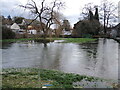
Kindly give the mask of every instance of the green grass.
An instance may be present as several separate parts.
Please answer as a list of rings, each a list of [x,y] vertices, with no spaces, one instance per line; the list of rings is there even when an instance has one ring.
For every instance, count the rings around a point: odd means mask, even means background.
[[[6,39],[0,40],[0,42],[12,42],[19,41],[23,41],[34,40],[34,38],[22,38],[20,39]]]
[[[86,38],[51,38],[52,42],[54,40],[64,40],[63,44],[64,43],[82,43],[91,42],[96,40],[98,39]],[[48,38],[46,39],[50,40],[50,38]]]
[[[65,40],[64,43],[84,43],[94,41],[97,39],[87,38],[50,38],[52,39],[48,38],[46,39],[50,41],[51,39],[51,41],[56,40]],[[0,40],[0,42],[10,42],[21,41],[25,41],[34,40],[34,38],[24,38],[22,39],[8,39]],[[44,40],[42,38],[38,38],[38,40]],[[36,38],[36,40],[37,40],[37,39]]]
[[[85,38],[66,38],[64,39],[66,43],[84,43],[94,41],[98,39]]]
[[[3,69],[2,80],[3,78],[2,83],[2,87],[5,88],[40,88],[41,83],[43,87],[44,85],[48,84],[50,84],[54,85],[47,88],[73,88],[74,86],[73,87],[73,82],[78,82],[79,80],[79,82],[84,79],[87,81],[91,82],[94,81],[103,80],[98,78],[92,77],[90,77],[82,75],[75,74],[69,73],[65,73],[58,71],[53,70],[49,70],[34,68],[23,68],[19,69]],[[41,80],[39,80],[39,76],[38,72],[40,72],[40,76]]]

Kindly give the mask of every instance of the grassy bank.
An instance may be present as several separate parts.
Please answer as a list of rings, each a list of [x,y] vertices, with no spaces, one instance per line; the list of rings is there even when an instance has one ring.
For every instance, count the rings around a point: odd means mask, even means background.
[[[25,41],[34,40],[34,38],[22,38],[20,39],[6,39],[0,40],[0,42],[12,42],[21,41]]]
[[[98,39],[86,38],[65,38],[62,40],[66,40],[63,42],[68,43],[84,43],[94,41]]]
[[[97,39],[87,38],[50,38],[52,39],[48,38],[44,41],[48,41],[46,42],[50,41],[59,40],[65,40],[64,43],[82,43],[94,41]],[[35,40],[39,42],[40,41],[41,42],[42,41],[43,43],[44,39],[40,38],[36,39],[32,38],[27,38],[29,39],[23,38],[25,39],[8,39],[0,40],[0,42],[10,42],[23,41]]]
[[[98,78],[90,77],[82,75],[75,74],[69,73],[64,73],[59,71],[49,70],[33,68],[29,69],[31,68],[23,68],[21,69],[3,69],[2,76],[3,80],[2,81],[2,88],[40,88],[40,86],[46,86],[48,88],[74,88],[78,87],[80,88],[84,88],[85,85],[81,85],[77,86],[72,83],[76,82],[81,82],[83,79],[89,82],[95,82],[99,81],[102,82],[103,80]],[[94,84],[94,88],[96,87]],[[38,77],[40,76],[40,78]],[[111,87],[110,85],[109,87]],[[40,72],[40,75],[39,74]]]

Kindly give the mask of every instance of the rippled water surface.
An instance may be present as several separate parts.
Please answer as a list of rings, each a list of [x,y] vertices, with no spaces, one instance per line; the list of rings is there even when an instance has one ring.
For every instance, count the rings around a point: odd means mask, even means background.
[[[111,39],[99,39],[98,41],[90,43],[83,44],[65,43],[57,43],[55,42],[47,44],[47,47],[44,47],[44,45],[39,43],[36,43],[32,41],[26,42],[19,42],[7,44],[4,43],[2,49],[2,64],[3,68],[12,68],[31,67],[38,67],[46,69],[53,69],[60,70],[66,72],[76,73],[85,75],[89,75],[93,76],[100,77],[107,79],[112,79],[117,80],[118,78],[118,56],[119,45],[117,42]]]

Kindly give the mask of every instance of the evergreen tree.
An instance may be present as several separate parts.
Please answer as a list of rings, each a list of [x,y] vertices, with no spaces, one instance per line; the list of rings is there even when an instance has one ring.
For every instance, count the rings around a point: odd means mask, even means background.
[[[63,20],[63,25],[62,26],[65,31],[69,31],[70,29],[70,22],[67,20]]]
[[[8,18],[8,20],[12,20],[10,15],[6,18]]]
[[[94,19],[99,21],[99,19],[98,8],[96,6],[96,9]]]
[[[14,17],[14,22],[18,24],[21,24],[23,19],[25,18],[23,17],[16,17],[18,16]]]
[[[90,9],[89,11],[89,20],[93,20],[94,18],[93,13]]]

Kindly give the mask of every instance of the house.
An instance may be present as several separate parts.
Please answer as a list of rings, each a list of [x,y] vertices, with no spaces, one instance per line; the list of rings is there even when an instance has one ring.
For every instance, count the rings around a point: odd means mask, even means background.
[[[120,22],[119,24],[111,28],[110,36],[113,37],[120,37]]]
[[[15,24],[11,25],[10,29],[14,32],[17,33],[19,32],[20,28],[18,24],[14,23]]]
[[[37,34],[37,30],[35,30],[33,26],[28,26],[28,34]]]
[[[67,30],[62,30],[62,34],[60,35],[72,35],[72,30],[66,31]]]
[[[11,25],[10,29],[17,34],[24,34],[25,32],[25,28],[22,28],[25,26],[19,26],[18,24],[14,23],[15,24]]]
[[[40,22],[36,20],[33,21],[32,19],[23,19],[22,23],[20,24],[23,25],[27,26],[27,30],[28,34],[37,34],[42,35],[43,33],[43,31],[41,29]],[[43,25],[44,25],[44,24],[43,23]]]
[[[10,28],[12,31],[15,32],[16,34],[25,34],[26,32],[27,34],[37,34],[37,31],[35,27],[36,27],[36,25],[38,25],[39,23],[38,21],[34,21],[34,22],[32,22],[32,19],[23,19],[22,23],[21,24],[14,23],[10,26]],[[32,23],[31,23],[32,22]]]
[[[115,30],[117,31],[117,36],[120,37],[120,22],[119,24],[115,26]]]
[[[40,24],[40,22],[36,20],[30,19],[23,19],[21,25],[36,25]]]

